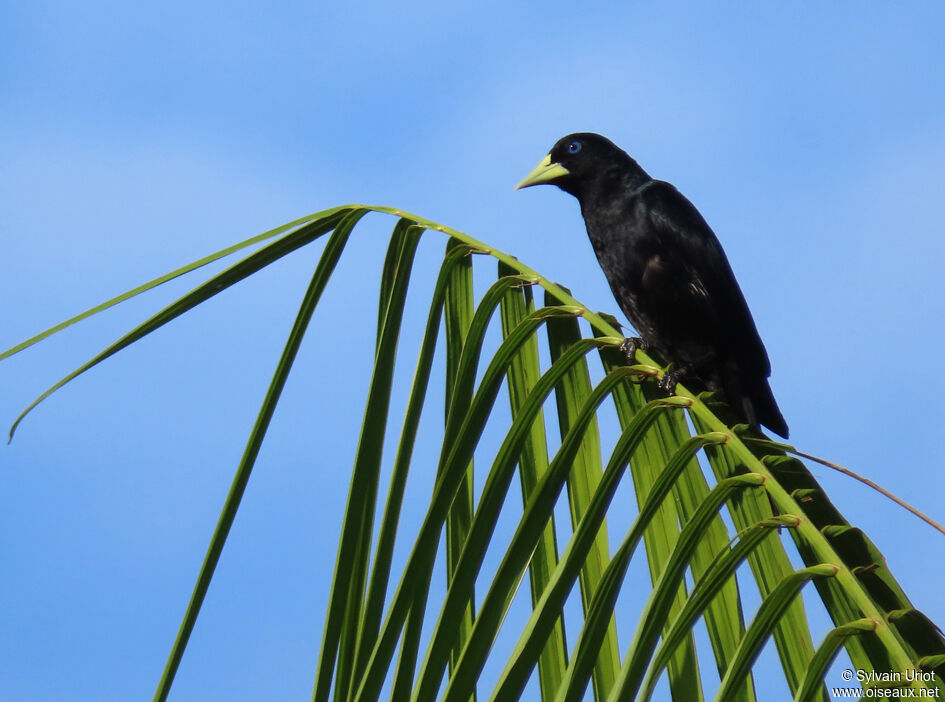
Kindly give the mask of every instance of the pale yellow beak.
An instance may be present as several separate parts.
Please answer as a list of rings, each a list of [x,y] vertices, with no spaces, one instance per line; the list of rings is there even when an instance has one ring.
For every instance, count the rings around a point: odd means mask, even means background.
[[[568,170],[558,163],[552,163],[551,158],[549,153],[515,188],[516,190],[535,185],[548,183],[559,177],[570,174]]]

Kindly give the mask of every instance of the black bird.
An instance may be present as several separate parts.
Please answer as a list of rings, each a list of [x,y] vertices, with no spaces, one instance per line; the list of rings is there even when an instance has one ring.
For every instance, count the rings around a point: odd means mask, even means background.
[[[622,346],[632,360],[636,349],[654,350],[674,367],[659,382],[670,393],[682,376],[695,375],[708,389],[720,393],[740,416],[757,429],[760,423],[786,439],[789,431],[769,387],[770,363],[749,310],[718,239],[693,204],[671,184],[651,178],[631,157],[605,137],[591,133],[576,133],[560,139],[540,164],[519,183],[516,189],[541,184],[553,184],[578,198],[590,241],[620,307],[642,338],[630,338]]]

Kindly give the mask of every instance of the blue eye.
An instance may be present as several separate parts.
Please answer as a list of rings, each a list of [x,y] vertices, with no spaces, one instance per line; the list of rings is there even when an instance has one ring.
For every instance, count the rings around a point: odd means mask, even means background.
[[[568,144],[567,149],[569,153],[574,154],[579,152],[582,147],[582,143],[579,141],[573,141]]]

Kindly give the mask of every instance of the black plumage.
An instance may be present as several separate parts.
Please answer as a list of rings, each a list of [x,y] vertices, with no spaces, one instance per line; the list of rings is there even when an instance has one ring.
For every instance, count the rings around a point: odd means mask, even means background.
[[[555,185],[578,198],[590,241],[620,307],[642,338],[626,345],[632,355],[636,342],[674,365],[661,384],[671,392],[678,378],[693,376],[707,388],[720,393],[739,415],[756,428],[761,424],[787,439],[788,429],[769,387],[770,363],[749,310],[718,239],[695,207],[671,184],[651,178],[630,156],[601,135],[582,132],[564,137],[518,187],[547,183]]]

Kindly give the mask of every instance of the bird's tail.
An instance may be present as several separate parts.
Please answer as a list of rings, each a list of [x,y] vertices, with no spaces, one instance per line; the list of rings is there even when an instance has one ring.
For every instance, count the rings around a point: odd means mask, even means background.
[[[788,426],[782,415],[774,397],[767,379],[762,376],[757,382],[745,383],[741,373],[737,369],[727,368],[723,375],[723,391],[730,404],[738,412],[753,426],[758,427],[763,425],[786,440],[789,436]]]

